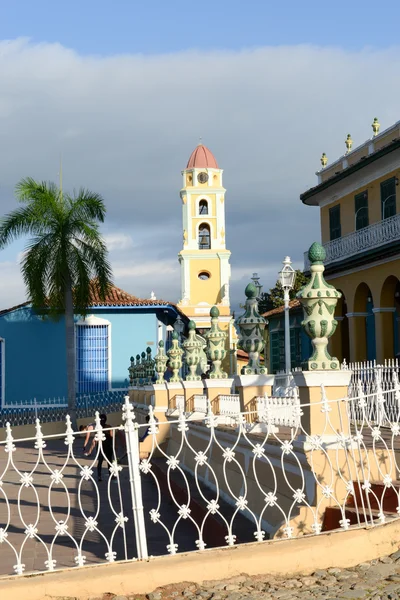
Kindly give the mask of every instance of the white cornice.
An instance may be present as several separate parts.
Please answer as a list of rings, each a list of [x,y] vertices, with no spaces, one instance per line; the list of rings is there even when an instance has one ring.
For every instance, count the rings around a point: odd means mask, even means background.
[[[394,307],[376,307],[378,308],[373,308],[372,311],[374,313],[392,313],[396,312],[396,308]]]
[[[334,168],[340,165],[344,161],[348,160],[354,154],[362,150],[363,149],[368,150],[368,154],[371,154],[371,146],[374,146],[376,142],[385,137],[392,131],[400,130],[400,121],[398,121],[388,128],[379,133],[378,135],[368,139],[364,142],[358,146],[353,149],[347,154],[341,156],[333,162],[329,164],[329,166],[316,172],[316,175],[320,175],[324,173],[332,171],[334,172]]]
[[[365,312],[348,312],[350,313],[346,313],[346,317],[350,318],[355,317],[368,317],[369,315],[369,313]]]
[[[354,193],[358,190],[366,187],[378,179],[400,170],[400,149],[397,149],[382,157],[380,159],[369,164],[339,181],[334,183],[326,189],[318,192],[306,202],[310,205],[316,205],[320,207],[328,206],[346,196]]]

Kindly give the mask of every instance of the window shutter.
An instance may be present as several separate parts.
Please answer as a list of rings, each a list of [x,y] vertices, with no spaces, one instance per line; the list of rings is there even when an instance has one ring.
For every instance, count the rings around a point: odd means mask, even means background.
[[[365,227],[369,225],[368,197],[368,191],[366,190],[359,194],[355,195],[355,219],[356,231]]]
[[[382,220],[396,215],[396,185],[395,178],[393,177],[381,183],[381,208]]]
[[[330,237],[330,241],[337,239],[341,237],[341,230],[340,209],[340,205],[337,205],[329,210]]]

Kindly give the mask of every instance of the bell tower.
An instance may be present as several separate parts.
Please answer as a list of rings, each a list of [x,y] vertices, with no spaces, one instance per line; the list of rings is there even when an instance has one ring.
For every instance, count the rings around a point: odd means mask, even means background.
[[[179,260],[181,267],[181,299],[178,305],[183,312],[196,323],[196,327],[200,329],[211,327],[210,310],[214,304],[218,306],[220,313],[220,328],[228,329],[231,318],[229,291],[230,269],[229,259],[231,252],[225,248],[225,190],[222,183],[222,173],[212,152],[200,143],[192,153],[186,167],[182,172],[183,186],[180,193],[183,212],[183,247],[179,254]]]

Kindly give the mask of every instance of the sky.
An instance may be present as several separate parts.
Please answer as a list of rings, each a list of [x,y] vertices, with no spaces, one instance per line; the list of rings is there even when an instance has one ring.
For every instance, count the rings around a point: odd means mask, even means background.
[[[322,151],[333,161],[344,153],[346,134],[351,133],[355,146],[372,136],[371,122],[376,115],[384,129],[399,120],[398,101],[400,89],[400,47],[397,43],[400,6],[397,2],[337,2],[245,0],[204,0],[200,3],[157,0],[79,0],[0,0],[0,215],[17,208],[12,190],[21,177],[58,181],[60,155],[62,155],[64,189],[86,187],[102,194],[107,204],[107,219],[102,231],[108,243],[116,284],[132,294],[147,298],[153,290],[157,297],[176,302],[180,297],[180,275],[177,258],[182,242],[181,172],[200,137],[212,151],[224,172],[226,194],[226,242],[232,253],[231,299],[236,308],[244,299],[244,290],[253,272],[257,271],[266,290],[274,284],[284,256],[290,255],[296,267],[302,267],[303,252],[319,237],[319,216],[316,208],[303,206],[298,195],[315,184]],[[0,252],[0,309],[25,301],[25,292],[18,264],[24,245],[23,239]]]

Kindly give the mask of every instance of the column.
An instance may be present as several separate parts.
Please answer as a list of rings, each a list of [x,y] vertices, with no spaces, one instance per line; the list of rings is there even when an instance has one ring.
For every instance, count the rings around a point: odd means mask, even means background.
[[[394,358],[394,314],[396,309],[393,307],[372,308],[375,318],[376,353],[377,364],[382,364],[385,359]]]
[[[349,320],[349,335],[350,357],[350,362],[359,362],[367,359],[367,350],[366,327],[366,322],[365,320],[369,313],[364,312],[355,312],[353,313],[347,313],[346,316]]]

